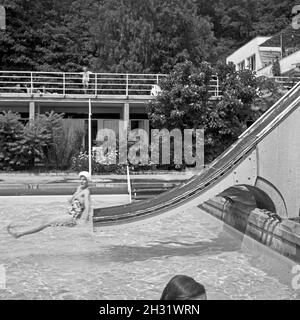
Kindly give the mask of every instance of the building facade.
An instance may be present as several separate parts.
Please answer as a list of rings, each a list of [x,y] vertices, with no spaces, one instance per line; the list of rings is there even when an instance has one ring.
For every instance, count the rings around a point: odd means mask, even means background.
[[[157,87],[160,80],[165,75],[153,74],[144,75],[128,74],[101,74],[91,73],[89,76],[89,81],[87,89],[83,86],[82,77],[82,73],[59,73],[0,71],[0,111],[6,111],[10,110],[19,113],[24,121],[34,119],[38,114],[42,114],[53,111],[57,113],[63,113],[65,119],[73,120],[68,122],[81,129],[87,133],[89,113],[89,103],[91,103],[92,140],[96,143],[98,132],[103,128],[113,129],[118,137],[119,120],[127,121],[129,129],[142,128],[148,132],[150,125],[146,110],[146,104],[156,97],[152,91],[153,87]],[[87,144],[87,134],[84,142]]]
[[[233,62],[237,70],[249,69],[255,71],[257,76],[263,76],[272,77],[273,75],[272,67],[275,61],[278,60],[280,67],[280,76],[285,77],[300,77],[300,33],[291,26],[287,26],[287,27],[275,35],[267,37],[256,37],[227,57],[226,62],[227,63]]]

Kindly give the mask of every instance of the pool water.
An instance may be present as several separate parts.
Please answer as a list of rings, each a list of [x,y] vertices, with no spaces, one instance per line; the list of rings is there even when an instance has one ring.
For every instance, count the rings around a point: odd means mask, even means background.
[[[6,288],[0,289],[0,299],[97,299],[101,300],[122,299],[159,299],[165,284],[176,274],[185,274],[193,277],[205,285],[208,299],[300,299],[300,291],[292,288],[293,269],[294,263],[254,241],[242,236],[215,218],[195,207],[184,210],[177,209],[169,213],[153,218],[135,223],[111,227],[98,228],[96,233],[92,233],[89,228],[71,228],[65,227],[49,228],[35,234],[15,239],[6,232],[5,227],[10,221],[27,224],[43,216],[65,211],[67,206],[66,197],[54,197],[2,197],[0,208],[0,263],[6,269]],[[127,195],[94,196],[93,206],[106,206],[126,203],[128,199]]]

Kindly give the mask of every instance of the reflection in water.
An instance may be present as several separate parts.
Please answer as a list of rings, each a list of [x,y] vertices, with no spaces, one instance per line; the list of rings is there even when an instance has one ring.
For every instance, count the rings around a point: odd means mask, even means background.
[[[295,299],[299,293],[291,288],[291,272],[292,262],[275,254],[257,243],[243,237],[216,219],[195,208],[183,212],[179,211],[167,215],[144,221],[143,223],[101,228],[95,235],[86,230],[75,228],[54,228],[45,230],[37,234],[15,240],[6,233],[5,226],[8,222],[47,214],[56,213],[65,208],[65,202],[60,199],[55,200],[51,199],[40,201],[36,198],[25,202],[17,199],[9,199],[0,205],[0,218],[3,226],[0,231],[0,263],[5,266],[7,273],[7,290],[0,290],[0,299],[158,299],[165,285],[174,274],[187,274],[206,286],[208,299]],[[109,197],[105,196],[105,205],[109,205]],[[115,197],[110,199],[110,204],[116,204]]]

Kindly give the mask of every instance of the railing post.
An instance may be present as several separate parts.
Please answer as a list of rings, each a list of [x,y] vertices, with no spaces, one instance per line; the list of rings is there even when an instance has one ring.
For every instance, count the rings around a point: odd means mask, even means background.
[[[129,89],[128,86],[128,75],[126,72],[126,96],[128,96]]]
[[[157,74],[156,76],[157,80],[156,78],[157,86],[159,82],[159,75]]]
[[[31,81],[29,82],[31,82],[30,87],[30,92],[32,95],[33,91],[33,74],[34,73],[30,72],[31,77]]]
[[[217,84],[216,93],[216,97],[219,97],[219,79],[217,75]]]
[[[66,93],[66,89],[65,91],[66,86],[65,79],[66,81],[65,77],[65,73],[63,73],[63,95],[67,94]]]
[[[97,73],[95,73],[95,96],[97,96]]]

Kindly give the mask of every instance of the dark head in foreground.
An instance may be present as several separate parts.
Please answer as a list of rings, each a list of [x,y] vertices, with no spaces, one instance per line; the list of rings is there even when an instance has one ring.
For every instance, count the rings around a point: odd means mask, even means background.
[[[176,275],[170,280],[164,289],[160,300],[207,300],[205,287],[200,283],[199,283],[192,278],[188,276],[184,275]]]

